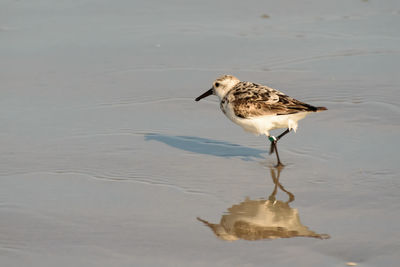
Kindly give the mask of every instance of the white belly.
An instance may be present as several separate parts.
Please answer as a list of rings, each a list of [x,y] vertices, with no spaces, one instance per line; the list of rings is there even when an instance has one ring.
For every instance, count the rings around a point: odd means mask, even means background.
[[[286,115],[272,115],[264,116],[249,118],[241,118],[236,116],[231,109],[227,109],[225,115],[231,120],[235,123],[239,125],[245,130],[258,135],[263,134],[269,136],[269,131],[274,129],[287,128],[292,129],[295,131],[297,130],[298,124],[297,122],[305,117],[310,112],[302,112],[294,114]]]

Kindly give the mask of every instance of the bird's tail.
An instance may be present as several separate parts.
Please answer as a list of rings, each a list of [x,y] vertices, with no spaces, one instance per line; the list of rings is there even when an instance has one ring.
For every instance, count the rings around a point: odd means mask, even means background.
[[[325,107],[316,107],[317,111],[316,109],[316,112],[319,112],[327,110],[327,108]]]

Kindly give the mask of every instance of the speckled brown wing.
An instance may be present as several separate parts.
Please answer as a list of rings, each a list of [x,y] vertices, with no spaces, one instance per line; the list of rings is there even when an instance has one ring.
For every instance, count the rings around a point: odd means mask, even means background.
[[[248,82],[241,82],[233,88],[225,97],[222,101],[227,101],[232,104],[235,115],[242,118],[248,118],[269,115],[283,115],[294,114],[300,112],[310,112],[317,111],[317,108],[290,97],[277,90],[257,84]]]

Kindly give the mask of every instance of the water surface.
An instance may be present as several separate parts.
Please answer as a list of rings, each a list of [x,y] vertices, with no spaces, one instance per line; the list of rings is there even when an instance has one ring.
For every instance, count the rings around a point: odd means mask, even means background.
[[[400,5],[398,1],[270,1],[115,1],[79,1],[57,2],[45,0],[39,2],[3,1],[0,19],[0,124],[0,261],[2,266],[262,266],[267,262],[274,266],[343,266],[350,261],[362,266],[397,266],[400,259],[399,190],[400,78],[398,74],[400,67]],[[279,183],[296,198],[287,204],[288,195],[278,188],[274,201],[268,199],[276,186],[270,169],[276,158],[269,155],[266,137],[253,136],[227,120],[219,109],[217,99],[210,97],[198,103],[193,100],[211,86],[213,80],[221,74],[232,74],[243,80],[266,84],[310,104],[328,107],[328,111],[310,115],[300,123],[297,133],[290,133],[281,140],[279,146],[281,159],[287,165],[280,174]],[[303,237],[224,241],[199,219],[218,225],[230,208],[247,202],[276,204],[270,208],[286,207],[286,214],[296,214],[302,226],[318,235],[329,234],[329,239]],[[265,228],[249,228],[261,232]],[[242,229],[252,224],[241,224]]]

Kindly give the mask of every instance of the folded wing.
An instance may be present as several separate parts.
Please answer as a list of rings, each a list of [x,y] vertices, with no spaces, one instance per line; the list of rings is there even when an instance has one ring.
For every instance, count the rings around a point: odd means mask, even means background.
[[[269,87],[247,82],[241,82],[228,93],[225,97],[232,105],[236,116],[246,118],[256,117],[270,115],[284,115],[293,114],[301,112],[314,112],[319,110],[315,107],[297,100],[286,95],[279,91]]]

